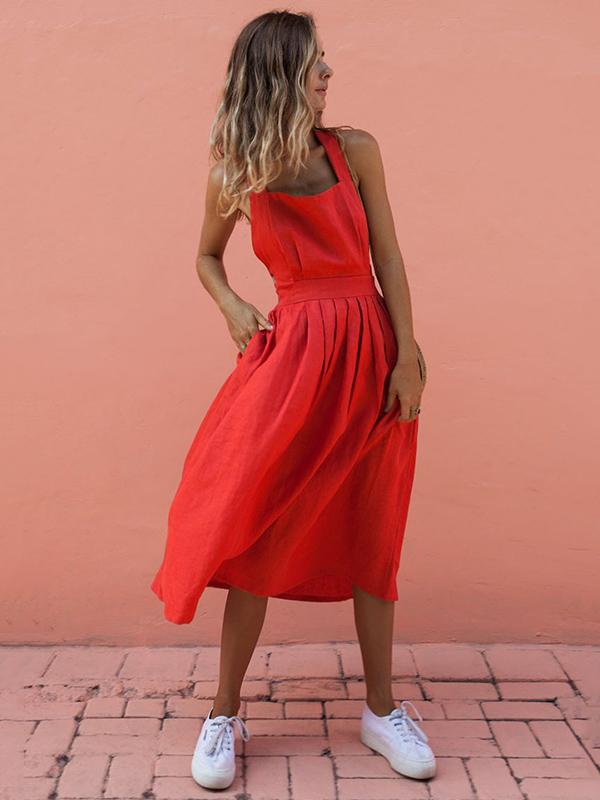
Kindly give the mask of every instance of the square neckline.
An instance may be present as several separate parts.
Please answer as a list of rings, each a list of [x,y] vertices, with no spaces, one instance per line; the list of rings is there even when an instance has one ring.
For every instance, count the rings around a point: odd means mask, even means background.
[[[286,192],[274,191],[270,191],[265,187],[264,191],[266,196],[280,196],[295,199],[302,199],[320,197],[330,192],[335,189],[343,183],[342,178],[337,169],[336,162],[329,149],[329,145],[327,138],[323,131],[315,128],[314,133],[318,140],[323,146],[326,157],[336,178],[336,182],[329,187],[319,192],[310,194],[294,195]]]

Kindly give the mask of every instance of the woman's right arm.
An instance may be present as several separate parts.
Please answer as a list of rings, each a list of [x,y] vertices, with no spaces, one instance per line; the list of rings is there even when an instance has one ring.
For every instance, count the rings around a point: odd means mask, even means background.
[[[243,300],[229,285],[223,261],[224,251],[235,226],[235,214],[223,219],[217,212],[217,201],[223,179],[223,162],[218,162],[209,170],[205,201],[205,212],[196,262],[197,273],[203,286],[213,299],[226,319],[230,333],[237,347],[242,353],[250,339],[260,326],[271,329],[271,323],[251,304]]]

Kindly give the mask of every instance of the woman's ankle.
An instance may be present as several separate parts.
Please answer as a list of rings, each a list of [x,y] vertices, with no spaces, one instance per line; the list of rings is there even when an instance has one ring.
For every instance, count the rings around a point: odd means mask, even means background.
[[[213,701],[213,706],[212,717],[215,717],[219,715],[231,716],[238,715],[241,703],[240,698],[232,698],[216,696]]]
[[[396,706],[395,702],[391,696],[392,695],[367,695],[366,700],[367,705],[373,713],[379,716],[385,716],[391,713],[391,712]]]

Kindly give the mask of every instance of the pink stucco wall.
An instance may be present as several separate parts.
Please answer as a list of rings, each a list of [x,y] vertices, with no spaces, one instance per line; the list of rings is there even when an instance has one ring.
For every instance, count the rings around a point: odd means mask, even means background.
[[[599,183],[600,6],[595,2],[451,2],[346,2],[299,5],[316,13],[334,75],[325,122],[365,128],[378,137],[385,161],[388,188],[412,289],[416,334],[428,360],[429,382],[422,403],[419,456],[399,581],[396,638],[414,640],[599,642],[598,433],[596,347],[599,340],[598,201]],[[2,642],[217,643],[226,592],[208,588],[192,625],[179,627],[163,621],[161,604],[148,588],[163,551],[166,515],[188,445],[213,395],[234,365],[236,352],[223,319],[197,279],[194,262],[203,210],[209,128],[230,47],[241,25],[269,4],[94,0],[90,2],[6,2],[1,11],[3,210],[2,218],[3,438]],[[354,638],[351,603],[311,605],[271,599],[262,642]],[[266,313],[276,302],[271,280],[251,252],[248,226],[238,226],[225,257],[234,288]]]

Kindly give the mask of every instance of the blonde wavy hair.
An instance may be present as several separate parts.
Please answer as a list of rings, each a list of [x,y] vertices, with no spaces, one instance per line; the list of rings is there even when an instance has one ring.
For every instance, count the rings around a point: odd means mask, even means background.
[[[218,211],[224,218],[236,213],[236,220],[247,218],[239,206],[244,195],[261,191],[280,174],[284,164],[289,165],[295,175],[309,162],[308,134],[315,128],[334,133],[345,155],[345,145],[340,130],[352,126],[321,127],[321,112],[315,112],[309,101],[306,86],[311,71],[319,56],[315,20],[309,12],[268,11],[251,20],[238,35],[231,52],[219,106],[210,131],[210,156],[216,161],[223,161],[223,182],[218,201]],[[357,178],[346,157],[353,181],[357,184]]]

